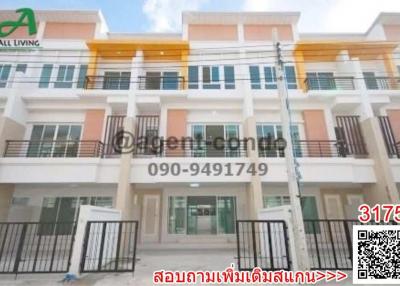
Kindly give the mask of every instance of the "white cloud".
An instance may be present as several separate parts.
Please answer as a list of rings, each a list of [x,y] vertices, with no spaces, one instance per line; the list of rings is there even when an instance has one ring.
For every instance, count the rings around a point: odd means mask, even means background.
[[[153,32],[166,32],[177,31],[180,29],[181,21],[181,15],[182,11],[187,10],[198,10],[207,0],[145,0],[143,7],[143,11],[145,15],[149,20],[150,24],[149,30]]]
[[[301,12],[301,16],[299,24],[299,32],[365,32],[379,13],[380,12],[400,12],[400,0],[243,0],[242,9],[250,11],[297,11]]]

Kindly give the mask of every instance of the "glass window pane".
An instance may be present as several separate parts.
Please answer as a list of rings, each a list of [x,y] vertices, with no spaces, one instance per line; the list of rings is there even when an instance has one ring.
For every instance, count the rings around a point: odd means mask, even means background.
[[[234,89],[235,87],[235,80],[234,67],[232,66],[224,66],[224,70],[225,84],[225,89]]]
[[[84,88],[86,78],[88,67],[88,65],[80,65],[80,67],[78,77],[77,88]]]
[[[297,85],[295,69],[294,66],[285,66],[285,74],[287,82],[287,85],[288,89],[297,89]]]
[[[199,74],[198,70],[198,66],[189,66],[189,89],[196,89],[198,88]]]
[[[275,67],[270,67],[266,66],[268,67],[264,67],[264,69],[266,85],[265,84],[266,89],[277,89],[276,78],[276,76]]]
[[[263,202],[264,208],[268,208],[281,206],[282,204],[282,197],[280,196],[264,196],[263,198]]]
[[[55,222],[57,221],[57,217],[59,206],[60,200],[59,198],[51,197],[46,197],[43,199],[40,217],[40,221],[41,223],[45,223],[40,226],[39,233],[42,235],[52,235],[54,232],[54,224],[46,224],[46,223]]]
[[[206,83],[210,83],[211,79],[210,71],[210,67],[203,67],[203,84]]]
[[[48,88],[49,86],[50,81],[51,77],[52,69],[53,69],[53,65],[51,64],[44,64],[42,69],[39,84],[39,88]]]
[[[186,216],[186,198],[184,197],[169,197],[168,206],[168,233],[173,234],[185,234],[186,232],[185,220]]]
[[[319,218],[318,213],[316,201],[315,197],[308,196],[306,197],[301,197],[301,203],[303,215],[303,219],[308,220],[312,220],[317,219]],[[309,223],[305,223],[305,231],[307,234],[312,233],[314,232],[313,225]],[[319,226],[317,223],[315,231],[318,233],[320,232]]]
[[[40,145],[40,157],[51,157],[51,156],[53,149],[54,143],[54,139],[56,128],[56,126],[54,125],[46,125],[44,131],[42,139],[43,141]]]
[[[7,81],[9,77],[11,69],[11,65],[7,65],[9,64],[5,65],[0,65],[0,88],[5,88],[7,85]]]
[[[218,197],[218,203],[217,201],[218,209],[218,233],[223,234],[231,234],[235,233],[236,210],[236,201],[234,197]]]
[[[249,69],[250,73],[251,87],[253,89],[261,89],[260,75],[259,68],[258,66],[250,66]]]
[[[164,72],[163,75],[163,89],[166,90],[177,90],[178,88],[178,72]]]
[[[187,234],[202,235],[217,234],[216,208],[216,197],[212,196],[188,196],[187,199]]]

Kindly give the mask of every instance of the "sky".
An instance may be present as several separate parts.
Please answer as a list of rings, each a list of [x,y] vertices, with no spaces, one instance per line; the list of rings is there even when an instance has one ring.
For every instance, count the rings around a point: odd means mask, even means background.
[[[181,32],[181,12],[186,10],[195,11],[298,11],[302,13],[299,24],[299,32],[303,33],[336,32],[344,33],[365,32],[380,12],[400,12],[400,0],[0,0],[0,9],[12,9],[24,7],[35,9],[89,9],[102,10],[111,32]]]

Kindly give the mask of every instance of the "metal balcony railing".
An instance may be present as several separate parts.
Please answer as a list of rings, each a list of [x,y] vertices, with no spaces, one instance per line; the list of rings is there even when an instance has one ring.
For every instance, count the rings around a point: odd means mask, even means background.
[[[152,76],[139,76],[138,79],[139,82],[138,87],[139,90],[181,90],[185,88],[185,81],[184,77],[180,76],[175,77],[159,76],[158,77]]]
[[[130,83],[131,79],[130,76],[86,76],[85,81],[84,88],[87,89],[93,89],[114,90],[129,90],[130,88]]]
[[[388,152],[389,157],[392,158],[399,158],[400,160],[400,140],[399,142],[395,143],[393,147],[392,149],[391,147],[391,152]]]
[[[305,83],[307,90],[355,90],[354,78],[352,77],[340,77],[314,78],[310,78],[310,77],[305,79]]]
[[[307,158],[312,157],[317,157],[321,158],[328,157],[350,157],[354,155],[350,153],[350,149],[344,141],[336,140],[298,140],[293,142],[293,152],[296,157],[303,157]],[[267,148],[259,148],[259,157],[285,157],[285,152],[284,148],[275,147],[272,145]],[[357,156],[365,156],[368,154],[357,154]]]
[[[4,157],[49,157],[66,158],[89,157],[103,157],[104,144],[100,141],[91,141],[87,140],[83,141],[41,141],[19,140],[6,140],[6,144],[4,153]]]
[[[400,78],[396,77],[365,77],[364,79],[367,89],[372,90],[399,90],[400,88]]]

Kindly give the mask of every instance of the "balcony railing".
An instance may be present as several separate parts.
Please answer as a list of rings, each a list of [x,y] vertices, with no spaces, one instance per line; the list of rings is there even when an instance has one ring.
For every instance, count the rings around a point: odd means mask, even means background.
[[[350,149],[344,141],[336,140],[298,140],[293,142],[293,152],[296,157],[303,157],[307,158],[312,157],[322,158],[327,157],[350,157],[354,155],[350,153]],[[263,150],[259,147],[259,157],[285,157],[284,149],[275,148],[272,146]],[[358,157],[365,156],[368,154],[357,154]]]
[[[4,153],[4,157],[50,157],[65,158],[88,157],[103,157],[104,144],[100,141],[41,141],[19,140],[7,140]]]
[[[114,90],[129,90],[130,88],[130,76],[86,76],[84,87],[86,89],[93,89]]]
[[[213,142],[205,140],[191,140],[169,141],[160,141],[160,148],[147,149],[149,153],[157,154],[158,156],[167,157],[224,157],[228,158],[237,157],[247,157],[247,144],[242,140],[235,140],[229,141],[225,140],[217,141]]]
[[[177,77],[172,77],[162,76],[158,77],[150,76],[140,76],[138,77],[139,83],[138,88],[141,90],[181,90],[185,88],[185,81],[184,77],[179,76]]]
[[[307,90],[355,90],[354,78],[352,77],[330,77],[328,78],[306,78],[305,80],[305,84],[307,88]]]
[[[400,141],[396,143],[388,150],[388,154],[390,158],[399,158],[400,160]]]
[[[366,77],[364,78],[367,89],[372,90],[399,90],[400,88],[400,78],[396,77]]]

